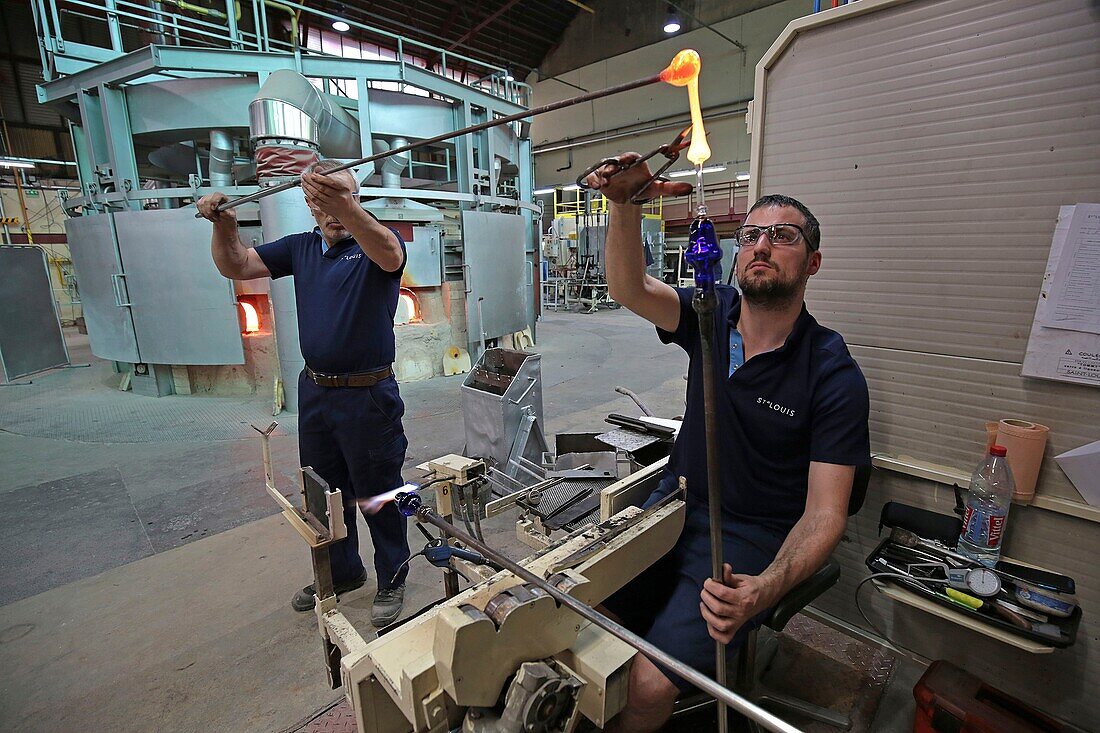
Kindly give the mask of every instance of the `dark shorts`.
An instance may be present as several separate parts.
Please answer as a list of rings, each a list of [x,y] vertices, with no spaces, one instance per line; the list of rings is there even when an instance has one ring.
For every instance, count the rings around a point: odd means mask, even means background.
[[[715,642],[709,635],[699,608],[703,583],[711,574],[710,540],[706,522],[706,507],[689,507],[689,516],[682,535],[672,550],[604,602],[604,606],[619,617],[625,626],[663,651],[710,677],[715,677]],[[757,575],[771,563],[783,541],[783,537],[764,527],[727,522],[724,531],[724,561],[731,565],[734,573]],[[768,611],[764,611],[740,629],[728,646],[730,656],[740,646],[751,629],[760,625]],[[682,691],[692,690],[692,685],[666,669],[661,670]]]

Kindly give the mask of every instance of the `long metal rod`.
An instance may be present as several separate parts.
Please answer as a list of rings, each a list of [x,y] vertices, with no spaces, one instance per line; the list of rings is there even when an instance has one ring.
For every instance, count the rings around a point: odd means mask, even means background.
[[[706,461],[711,553],[712,561],[712,578],[720,583],[724,583],[721,501],[721,492],[719,480],[719,452],[717,444],[717,429],[716,388],[714,350],[714,317],[717,297],[713,287],[706,289],[697,289],[693,301],[693,307],[697,314],[699,323],[703,380]],[[716,667],[716,678],[719,684],[726,686],[727,679],[726,658],[726,645],[720,641],[715,642]],[[719,733],[725,733],[729,727],[724,705],[719,700],[718,709]]]
[[[403,153],[416,148],[452,139],[460,136],[554,111],[571,106],[661,82],[661,73],[651,76],[566,99],[503,117],[475,124],[458,130],[415,142],[340,165],[340,166],[324,171],[326,175]],[[302,183],[300,179],[262,190],[219,205],[217,211],[224,211],[298,186]]]
[[[545,591],[561,604],[633,647],[656,663],[665,667],[707,693],[768,729],[777,733],[802,733],[798,729],[769,712],[747,700],[682,662],[664,652],[619,624],[550,584],[545,580],[445,521],[427,507],[422,505],[414,512],[418,521],[432,524],[525,581],[533,584]]]

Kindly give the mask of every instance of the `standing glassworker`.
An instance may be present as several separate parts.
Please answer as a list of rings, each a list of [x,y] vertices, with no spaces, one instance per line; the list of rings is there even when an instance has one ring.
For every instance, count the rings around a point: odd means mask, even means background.
[[[240,241],[234,209],[218,212],[215,207],[228,199],[220,192],[201,197],[197,206],[202,215],[214,223],[211,250],[217,269],[228,279],[293,276],[301,347],[306,366],[299,378],[299,435],[300,465],[312,467],[329,485],[343,490],[347,539],[329,547],[333,579],[337,595],[362,587],[367,575],[358,548],[357,502],[403,485],[401,471],[408,445],[401,420],[405,410],[391,366],[395,358],[394,318],[398,302],[401,275],[406,261],[405,242],[359,205],[356,180],[348,170],[322,176],[320,172],[339,166],[335,161],[320,161],[310,166],[301,178],[305,199],[317,224],[313,231],[292,235],[250,249]],[[372,607],[373,625],[386,626],[400,616],[407,568],[400,567],[410,555],[405,520],[391,503],[375,514],[364,516],[372,539],[378,588]],[[293,610],[304,612],[315,607],[315,588],[310,584],[292,598]]]
[[[785,195],[765,196],[755,203],[735,235],[739,249],[733,266],[740,289],[717,285],[716,333],[717,405],[724,568],[724,582],[712,580],[700,332],[691,288],[674,288],[646,274],[640,231],[640,209],[629,200],[651,175],[645,163],[617,174],[613,164],[591,173],[587,182],[611,201],[606,248],[606,274],[611,298],[656,325],[660,340],[681,346],[690,356],[686,414],[662,481],[646,503],[651,504],[677,488],[679,476],[686,477],[688,490],[686,526],[674,549],[608,600],[605,608],[653,644],[706,674],[715,674],[714,640],[736,648],[785,593],[823,566],[843,535],[856,466],[869,464],[868,393],[865,379],[839,334],[818,324],[804,306],[806,283],[821,268],[820,224],[805,205]],[[627,705],[606,731],[657,731],[670,716],[676,697],[691,685],[639,654],[632,663]],[[686,195],[690,184],[655,181],[644,195]],[[637,160],[637,153],[619,157],[620,166]]]

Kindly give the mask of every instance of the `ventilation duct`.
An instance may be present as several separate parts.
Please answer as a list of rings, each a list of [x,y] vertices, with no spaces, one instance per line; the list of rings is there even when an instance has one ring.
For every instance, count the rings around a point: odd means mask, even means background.
[[[401,175],[407,168],[410,158],[410,151],[388,157],[382,160],[380,167],[381,183],[382,187],[388,189],[401,188]],[[380,153],[408,145],[407,139],[399,137],[393,139],[392,144],[376,138],[372,143],[374,153]]]
[[[211,187],[227,187],[233,185],[233,141],[229,134],[224,130],[215,129],[210,131],[209,175],[209,183]]]
[[[260,146],[275,144],[308,147],[319,151],[327,158],[359,158],[362,154],[358,122],[351,114],[323,94],[299,73],[286,69],[273,72],[260,88],[249,107],[251,138]]]

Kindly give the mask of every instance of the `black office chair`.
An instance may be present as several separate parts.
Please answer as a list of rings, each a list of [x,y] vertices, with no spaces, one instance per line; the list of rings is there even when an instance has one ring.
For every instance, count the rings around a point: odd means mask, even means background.
[[[771,691],[761,683],[760,679],[774,654],[777,644],[772,644],[768,650],[760,650],[757,628],[749,633],[737,657],[737,691],[749,700],[778,714],[790,712],[849,731],[852,724],[850,718],[827,709],[790,696]],[[777,604],[764,622],[765,626],[779,633],[794,615],[838,582],[841,568],[835,558],[830,557],[826,564],[814,574],[790,590]],[[849,517],[856,514],[864,503],[872,468],[869,464],[856,469],[848,510]],[[756,733],[760,729],[753,721],[747,721],[750,730]]]

